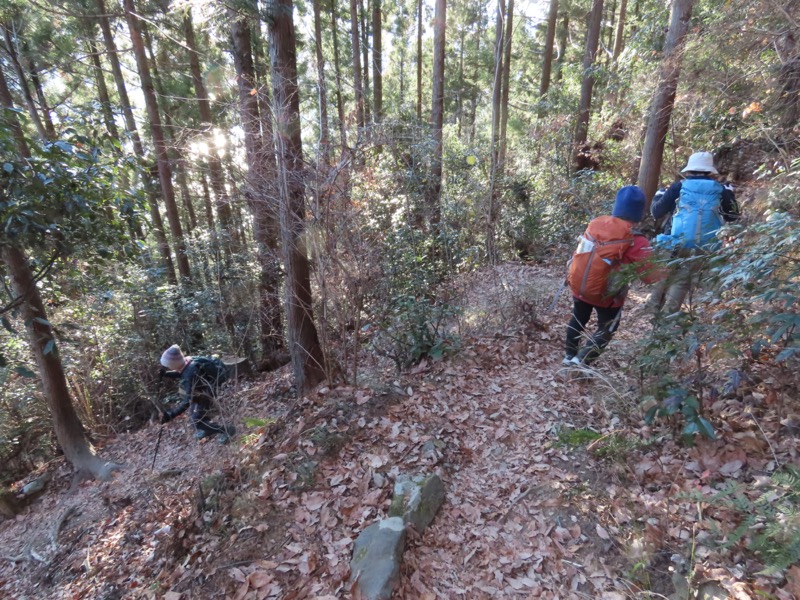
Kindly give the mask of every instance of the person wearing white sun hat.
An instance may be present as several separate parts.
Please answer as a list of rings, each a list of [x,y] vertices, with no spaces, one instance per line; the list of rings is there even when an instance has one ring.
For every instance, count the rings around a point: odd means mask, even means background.
[[[713,153],[705,151],[692,153],[681,173],[685,179],[673,183],[663,194],[654,196],[650,214],[657,220],[673,214],[670,233],[656,238],[673,251],[672,258],[687,258],[674,270],[671,275],[655,288],[647,302],[647,307],[650,311],[671,314],[679,311],[692,284],[693,276],[702,268],[703,262],[702,258],[717,249],[720,244],[716,234],[724,222],[731,222],[739,219],[740,213],[732,186],[721,184],[717,179],[719,172],[715,166]]]

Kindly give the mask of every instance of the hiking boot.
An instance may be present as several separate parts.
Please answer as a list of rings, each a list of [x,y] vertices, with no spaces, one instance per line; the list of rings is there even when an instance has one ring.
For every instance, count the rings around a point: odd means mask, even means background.
[[[218,436],[217,440],[219,444],[224,445],[230,442],[236,432],[236,428],[232,425],[228,425],[223,427],[223,431]]]
[[[573,365],[574,356],[565,356],[562,361],[562,366],[569,366]]]

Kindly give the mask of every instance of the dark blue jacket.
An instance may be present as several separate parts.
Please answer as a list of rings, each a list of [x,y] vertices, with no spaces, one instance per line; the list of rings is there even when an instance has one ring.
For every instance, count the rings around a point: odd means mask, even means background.
[[[656,195],[651,205],[651,215],[657,220],[669,215],[675,211],[679,199],[683,181],[679,181],[672,184],[662,196]],[[740,216],[739,205],[738,207],[732,187],[728,186],[724,186],[720,202],[720,214],[726,222],[732,222],[738,220]],[[714,179],[707,175],[691,175],[686,179]]]
[[[162,421],[166,422],[182,414],[193,403],[201,405],[205,408],[209,408],[220,387],[228,378],[228,370],[224,363],[219,359],[207,357],[193,358],[180,374],[179,393],[181,397],[180,403],[173,408],[165,411]]]

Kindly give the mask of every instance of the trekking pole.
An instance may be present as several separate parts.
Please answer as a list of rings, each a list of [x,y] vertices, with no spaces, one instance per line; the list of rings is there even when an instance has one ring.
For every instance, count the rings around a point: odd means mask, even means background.
[[[567,281],[568,280],[564,279],[561,284],[556,293],[552,301],[547,310],[547,312],[552,312],[556,305],[566,285]]]
[[[153,460],[151,467],[151,471],[154,470],[156,460],[158,453],[164,426],[160,425]]]

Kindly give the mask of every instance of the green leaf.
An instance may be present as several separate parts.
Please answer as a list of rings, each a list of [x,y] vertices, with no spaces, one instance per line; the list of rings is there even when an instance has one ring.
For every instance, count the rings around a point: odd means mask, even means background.
[[[45,346],[43,353],[46,355],[49,354],[54,351],[55,347],[55,340],[51,339],[50,339]]]
[[[706,419],[704,417],[698,416],[697,419],[697,423],[699,431],[702,435],[708,439],[712,440],[716,440],[716,436],[715,431],[712,424]]]
[[[682,431],[682,435],[687,436],[691,436],[700,432],[699,426],[696,420],[692,420],[687,422]]]
[[[16,367],[15,366],[14,371],[23,377],[30,378],[36,378],[36,373],[31,370],[24,365],[20,365]]]
[[[11,163],[7,162],[3,164],[3,169],[6,173],[10,174],[13,173],[14,169],[14,165]]]
[[[775,362],[783,362],[797,353],[800,352],[800,348],[794,347],[789,347],[781,351],[775,358]]]
[[[659,407],[658,405],[654,405],[649,408],[645,414],[644,419],[645,423],[648,425],[652,424],[658,411]]]
[[[34,317],[33,320],[34,321],[49,327],[52,327],[51,323],[47,320],[43,318],[39,317]]]

